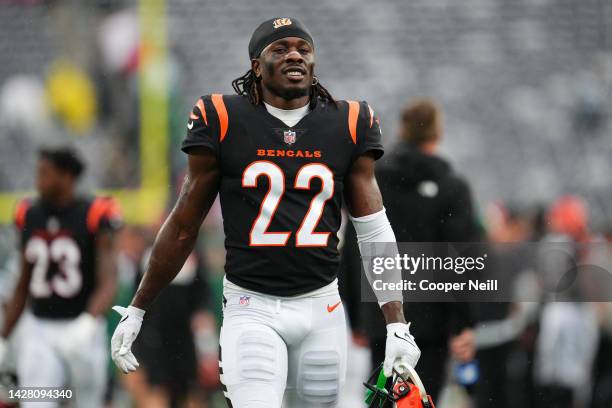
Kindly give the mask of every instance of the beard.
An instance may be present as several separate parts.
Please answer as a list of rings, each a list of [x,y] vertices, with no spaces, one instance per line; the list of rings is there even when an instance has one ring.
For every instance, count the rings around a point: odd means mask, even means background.
[[[286,88],[276,87],[271,84],[265,84],[266,88],[273,94],[287,101],[310,95],[310,91],[309,87],[304,87]]]
[[[305,86],[297,85],[294,87],[281,87],[271,81],[264,84],[262,81],[262,86],[264,86],[273,94],[287,101],[299,98],[310,95],[310,86]],[[274,77],[274,68],[272,63],[264,65],[270,77]]]

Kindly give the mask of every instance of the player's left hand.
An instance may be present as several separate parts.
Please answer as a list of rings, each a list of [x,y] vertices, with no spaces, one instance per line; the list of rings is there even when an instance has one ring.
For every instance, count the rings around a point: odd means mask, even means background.
[[[70,357],[81,352],[89,346],[95,337],[98,324],[96,318],[92,315],[88,313],[82,313],[68,325],[62,337],[62,341],[57,344],[56,347],[63,356]]]
[[[383,366],[384,376],[391,377],[394,368],[400,373],[405,372],[408,365],[414,368],[420,358],[421,352],[409,331],[410,323],[391,323],[387,325],[387,334],[385,354],[385,358]]]

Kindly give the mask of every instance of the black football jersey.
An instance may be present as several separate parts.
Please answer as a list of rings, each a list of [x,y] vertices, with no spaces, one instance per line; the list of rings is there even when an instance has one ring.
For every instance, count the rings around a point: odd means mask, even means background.
[[[338,239],[337,235],[341,222],[341,210],[344,181],[355,159],[368,151],[373,151],[377,159],[383,154],[379,122],[373,111],[366,102],[338,101],[336,105],[320,99],[312,110],[294,126],[290,127],[267,111],[264,105],[254,106],[245,96],[212,94],[199,99],[190,116],[187,135],[181,149],[187,153],[194,147],[207,147],[216,154],[221,171],[220,198],[227,251],[225,269],[227,280],[242,287],[262,293],[280,296],[291,296],[306,293],[324,286],[336,278],[339,266]]]
[[[29,289],[29,306],[35,316],[46,318],[73,318],[85,311],[90,297],[95,288],[96,278],[95,264],[96,254],[96,235],[104,230],[114,230],[122,226],[118,204],[112,198],[77,198],[70,205],[60,208],[55,207],[41,200],[23,200],[17,205],[15,224],[20,234],[20,246],[26,261],[33,266]]]

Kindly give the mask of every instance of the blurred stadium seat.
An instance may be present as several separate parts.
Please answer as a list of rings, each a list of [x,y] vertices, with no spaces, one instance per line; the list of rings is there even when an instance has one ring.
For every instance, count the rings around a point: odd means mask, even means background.
[[[458,166],[474,183],[477,198],[483,202],[496,198],[514,197],[526,201],[549,200],[564,191],[574,191],[589,198],[597,217],[602,217],[612,193],[600,175],[611,172],[610,120],[589,134],[585,131],[577,132],[573,122],[584,92],[584,74],[592,79],[594,88],[603,94],[596,106],[606,118],[611,115],[612,63],[612,5],[606,1],[588,0],[577,3],[569,1],[530,0],[514,2],[475,0],[466,1],[432,0],[369,2],[353,0],[339,2],[319,1],[295,4],[273,1],[244,2],[231,0],[222,3],[201,5],[196,1],[169,1],[168,8],[171,42],[190,68],[185,81],[188,101],[194,100],[205,90],[230,91],[230,81],[247,70],[246,44],[254,23],[269,15],[284,14],[299,16],[313,31],[317,45],[319,76],[336,97],[365,97],[382,115],[386,143],[395,138],[397,114],[409,98],[425,95],[441,101],[446,117],[447,139],[442,148],[452,155]]]

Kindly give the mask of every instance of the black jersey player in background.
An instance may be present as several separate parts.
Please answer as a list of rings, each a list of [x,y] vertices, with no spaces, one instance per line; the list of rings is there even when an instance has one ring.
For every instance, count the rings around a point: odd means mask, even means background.
[[[75,152],[68,147],[40,150],[36,179],[39,196],[34,199],[25,199],[18,203],[15,216],[15,224],[20,236],[21,272],[12,300],[8,305],[5,323],[0,332],[0,361],[7,347],[7,341],[27,304],[30,310],[24,317],[19,343],[15,348],[19,386],[54,387],[67,387],[73,390],[78,407],[101,407],[106,379],[105,324],[103,316],[109,308],[114,297],[116,284],[116,271],[113,233],[121,224],[118,206],[112,199],[81,197],[76,194],[75,185],[85,166]],[[59,406],[57,402],[22,402],[20,406],[51,407]]]
[[[383,154],[378,118],[366,102],[335,101],[314,75],[315,53],[312,37],[306,28],[295,18],[278,18],[265,21],[255,31],[248,46],[252,69],[232,84],[238,95],[230,96],[215,94],[202,97],[193,109],[187,124],[188,132],[182,148],[188,155],[188,173],[179,199],[158,235],[146,273],[130,307],[116,309],[124,316],[111,341],[113,360],[126,372],[135,370],[138,364],[129,348],[139,331],[144,313],[156,296],[174,277],[193,248],[201,224],[218,192],[221,200],[227,251],[224,288],[224,318],[220,341],[220,373],[228,405],[240,408],[279,408],[284,398],[287,407],[335,406],[346,368],[346,325],[337,285],[339,261],[337,233],[340,225],[342,195],[364,242],[394,242],[395,238],[386,217],[374,174],[374,161]],[[415,365],[420,354],[404,320],[401,301],[382,302],[382,310],[388,325],[386,372],[403,364]]]

